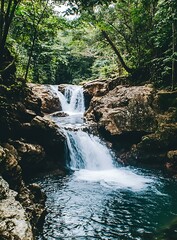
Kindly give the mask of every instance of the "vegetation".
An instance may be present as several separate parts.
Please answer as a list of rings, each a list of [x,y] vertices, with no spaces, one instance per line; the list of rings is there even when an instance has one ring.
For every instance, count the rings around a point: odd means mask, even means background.
[[[7,47],[15,57],[17,72],[17,76],[29,81],[41,83],[50,83],[57,84],[65,82],[78,82],[89,79],[104,78],[113,76],[128,75],[132,77],[132,83],[138,83],[149,82],[154,83],[158,87],[165,87],[169,86],[173,89],[175,88],[177,79],[177,4],[176,0],[130,0],[126,1],[122,0],[108,1],[100,0],[84,1],[68,1],[65,13],[69,17],[63,16],[54,10],[57,4],[66,4],[66,1],[32,0],[0,0],[0,74],[2,75],[12,64],[13,59],[7,61]],[[71,18],[71,14],[76,14],[76,18]]]

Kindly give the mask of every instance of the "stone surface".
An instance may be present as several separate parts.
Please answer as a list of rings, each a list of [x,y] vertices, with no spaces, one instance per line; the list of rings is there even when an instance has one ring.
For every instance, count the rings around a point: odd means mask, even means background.
[[[64,112],[58,111],[59,112],[51,113],[50,116],[53,117],[65,117],[70,115]]]
[[[59,100],[57,96],[52,92],[50,87],[49,86],[49,85],[34,84],[30,83],[28,86],[32,91],[34,95],[38,97],[41,101],[41,108],[42,112],[47,113],[51,113],[56,111],[60,111],[61,109],[61,105]]]
[[[0,174],[2,174],[2,175],[8,182],[11,188],[16,191],[19,191],[23,184],[22,183],[22,170],[18,162],[19,161],[19,157],[17,152],[13,145],[12,145],[8,143],[5,144],[3,149],[6,155],[1,164]]]
[[[23,174],[31,175],[37,171],[38,171],[41,166],[45,163],[45,153],[44,149],[41,145],[37,144],[33,144],[24,142],[17,140],[12,142],[13,145],[17,151],[20,158],[20,159],[19,163],[22,168],[23,172]]]
[[[0,200],[7,198],[9,194],[9,186],[7,182],[0,176]]]
[[[22,240],[34,240],[31,226],[27,218],[27,216],[24,209],[21,204],[17,201],[15,199],[17,193],[9,189],[7,182],[6,182],[0,177],[0,189],[1,193],[3,188],[4,189],[3,193],[6,193],[3,198],[0,199],[0,239],[5,240],[15,240],[13,239]]]
[[[2,157],[2,161],[0,163],[0,173],[10,186],[10,188],[17,192],[16,196],[16,200],[20,202],[23,207],[23,210],[30,221],[31,224],[34,230],[40,221],[41,222],[44,217],[45,211],[45,196],[42,192],[36,196],[35,191],[26,187],[23,179],[27,174],[28,169],[30,170],[31,166],[29,165],[34,165],[34,163],[23,160],[25,161],[26,173],[23,171],[23,167],[20,166],[20,162],[26,153],[28,158],[31,152],[33,156],[36,155],[36,145],[28,144],[23,143],[19,141],[15,141],[17,149],[11,144],[8,143],[4,144],[4,148],[0,147],[0,152]],[[8,190],[7,186],[0,184],[0,199],[6,197],[8,193],[6,189]],[[11,199],[12,204],[15,199]],[[38,186],[38,193],[40,191]],[[21,156],[19,155],[21,151]],[[19,154],[18,152],[19,149]]]
[[[119,157],[124,164],[137,163],[144,163],[149,164],[152,166],[159,166],[164,167],[174,174],[177,174],[176,145],[177,147],[177,91],[170,92],[165,90],[161,91],[155,91],[151,85],[137,86],[118,85],[119,81],[117,78],[113,80],[109,80],[99,83],[96,81],[89,83],[85,90],[91,99],[90,104],[85,116],[89,124],[96,123],[98,127],[99,133],[103,135],[107,140],[111,142]]]
[[[88,120],[92,120],[97,122],[99,127],[102,127],[112,135],[118,135],[124,132],[131,132],[136,131],[149,133],[154,131],[157,126],[157,122],[155,117],[155,113],[152,107],[153,96],[154,92],[153,88],[149,86],[128,87],[124,86],[118,86],[110,91],[105,95],[101,97],[99,96],[93,97],[90,106],[85,115]]]
[[[31,125],[31,132],[33,139],[43,146],[47,155],[50,159],[46,162],[49,167],[52,166],[52,161],[53,161],[60,167],[65,165],[65,148],[66,138],[63,133],[61,129],[52,121],[52,119],[45,117],[43,118],[38,116],[32,120]]]

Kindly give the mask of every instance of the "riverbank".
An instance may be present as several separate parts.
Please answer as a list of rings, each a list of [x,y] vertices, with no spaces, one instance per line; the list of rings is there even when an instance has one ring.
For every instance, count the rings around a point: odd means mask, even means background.
[[[1,178],[1,201],[8,201],[8,194],[3,194],[3,192],[10,188],[16,192],[11,199],[18,201],[15,206],[21,205],[23,220],[25,224],[29,227],[27,232],[31,234],[29,239],[33,239],[33,233],[43,221],[45,213],[45,196],[37,185],[27,186],[25,181],[35,173],[57,169],[62,169],[65,164],[65,149],[66,139],[61,130],[47,115],[57,111],[61,117],[61,104],[57,95],[53,93],[49,85],[30,84],[27,86],[19,80],[20,84],[19,89],[6,87],[3,87],[3,93],[1,97],[1,159],[0,164],[2,177],[8,182],[9,186]],[[126,165],[143,163],[153,166],[157,165],[165,170],[175,176],[177,172],[176,163],[176,133],[177,129],[176,124],[176,92],[167,92],[155,90],[151,85],[141,86],[134,86],[120,85],[121,79],[111,79],[104,81],[95,81],[84,85],[85,99],[87,109],[85,116],[87,123],[97,129],[101,136],[105,138],[116,152],[121,162]],[[10,239],[14,236],[19,235],[19,230],[14,231],[12,236],[11,229],[8,225],[9,220],[13,226],[17,226],[16,220],[12,220],[11,216],[2,215],[2,219],[7,218],[0,230],[1,236],[5,239]],[[19,238],[26,240],[26,235]],[[66,86],[60,86],[61,91]]]

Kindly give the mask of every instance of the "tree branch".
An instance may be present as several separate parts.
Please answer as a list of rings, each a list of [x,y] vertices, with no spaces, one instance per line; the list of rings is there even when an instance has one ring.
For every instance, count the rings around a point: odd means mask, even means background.
[[[106,32],[107,31],[102,30],[102,32],[101,30],[102,34],[106,40],[107,40],[114,52],[117,56],[122,66],[128,73],[132,73],[133,71],[133,69],[129,68],[126,64],[121,55],[119,52],[119,51],[112,41],[109,36]]]

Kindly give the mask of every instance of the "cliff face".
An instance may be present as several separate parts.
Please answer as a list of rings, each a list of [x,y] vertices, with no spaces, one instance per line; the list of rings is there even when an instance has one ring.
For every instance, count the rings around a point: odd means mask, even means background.
[[[148,163],[154,165],[159,164],[164,166],[174,174],[177,174],[177,154],[176,156],[177,142],[177,92],[156,91],[151,85],[139,86],[133,86],[119,85],[119,80],[115,81],[111,84],[111,80],[100,82],[95,81],[85,85],[85,95],[90,103],[85,115],[88,122],[94,122],[97,124],[99,131],[105,138],[113,143],[113,147],[117,150],[122,161],[127,162],[127,161]]]
[[[0,77],[0,89],[1,93],[0,100],[0,239],[5,240],[11,240],[15,239],[24,240],[30,240],[34,239],[34,233],[38,227],[43,221],[45,214],[45,194],[41,191],[39,186],[35,184],[27,185],[26,180],[34,174],[42,171],[55,170],[63,165],[65,144],[65,138],[58,127],[48,117],[44,116],[46,113],[61,109],[59,101],[54,97],[51,98],[51,93],[48,93],[46,87],[37,85],[35,91],[32,85],[26,86],[20,79],[16,79],[15,76],[11,76],[11,81],[5,83],[5,78]]]

